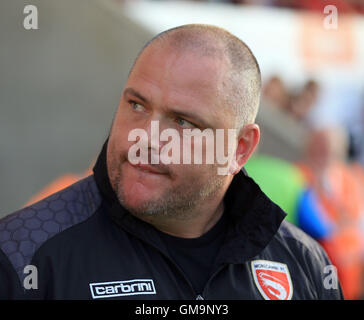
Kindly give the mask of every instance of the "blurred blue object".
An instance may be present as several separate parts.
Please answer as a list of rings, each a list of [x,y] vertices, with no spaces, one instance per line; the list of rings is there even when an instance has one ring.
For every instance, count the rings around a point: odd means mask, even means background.
[[[299,198],[298,209],[298,226],[312,237],[318,240],[328,238],[331,234],[333,230],[334,226],[327,217],[326,213],[320,204],[318,198],[315,193],[312,189],[309,188],[304,190],[301,194]]]

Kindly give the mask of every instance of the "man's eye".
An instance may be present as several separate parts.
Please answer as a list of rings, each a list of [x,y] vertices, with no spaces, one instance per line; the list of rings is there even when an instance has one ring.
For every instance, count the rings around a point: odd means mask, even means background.
[[[196,126],[192,123],[186,120],[181,118],[177,118],[176,120],[177,124],[183,127],[194,127]]]
[[[145,110],[144,106],[141,105],[141,104],[134,102],[133,101],[131,105],[133,110],[138,111],[143,111]]]

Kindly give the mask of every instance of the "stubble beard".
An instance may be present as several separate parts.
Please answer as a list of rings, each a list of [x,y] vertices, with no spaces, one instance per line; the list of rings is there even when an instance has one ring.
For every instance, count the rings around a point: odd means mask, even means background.
[[[223,183],[223,177],[216,174],[217,170],[215,166],[211,171],[211,177],[203,184],[198,184],[198,177],[192,179],[167,190],[157,200],[146,200],[136,206],[129,205],[122,182],[123,182],[123,174],[121,166],[121,162],[111,162],[108,172],[111,185],[121,205],[133,215],[140,218],[170,218],[178,220],[187,220],[195,217],[198,213],[196,209],[205,201],[215,196],[222,187]]]

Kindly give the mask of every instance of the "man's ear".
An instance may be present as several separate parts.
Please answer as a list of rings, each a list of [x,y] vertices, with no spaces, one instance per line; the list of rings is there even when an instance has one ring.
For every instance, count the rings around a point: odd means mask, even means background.
[[[236,153],[235,151],[235,156],[230,166],[229,173],[233,175],[237,174],[246,163],[249,159],[255,150],[258,145],[260,138],[260,130],[258,124],[248,124],[243,127],[239,133],[237,139],[238,139],[237,144]]]

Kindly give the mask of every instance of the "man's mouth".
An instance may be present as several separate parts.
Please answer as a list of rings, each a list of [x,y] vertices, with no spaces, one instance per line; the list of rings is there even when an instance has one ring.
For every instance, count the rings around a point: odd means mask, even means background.
[[[167,174],[166,170],[162,170],[164,169],[157,167],[159,166],[154,166],[146,164],[133,164],[128,161],[129,164],[134,168],[140,171],[148,173],[163,175]]]

